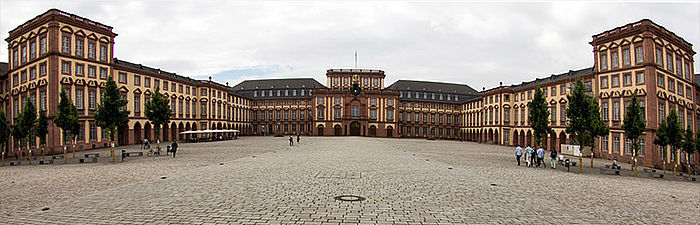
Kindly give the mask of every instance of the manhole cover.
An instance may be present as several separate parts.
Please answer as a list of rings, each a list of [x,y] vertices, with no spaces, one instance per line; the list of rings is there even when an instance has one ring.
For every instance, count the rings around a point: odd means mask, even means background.
[[[334,197],[335,200],[351,202],[358,201],[362,201],[366,199],[366,198],[360,196],[352,195],[342,195]]]

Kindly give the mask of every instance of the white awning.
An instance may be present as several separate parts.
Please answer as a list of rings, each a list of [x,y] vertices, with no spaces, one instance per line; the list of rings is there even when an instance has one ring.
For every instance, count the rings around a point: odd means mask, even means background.
[[[221,133],[239,133],[239,130],[199,130],[195,131],[188,131],[180,132],[180,134],[202,134]]]

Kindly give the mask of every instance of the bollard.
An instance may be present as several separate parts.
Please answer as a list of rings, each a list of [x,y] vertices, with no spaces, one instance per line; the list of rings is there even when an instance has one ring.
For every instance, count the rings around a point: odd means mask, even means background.
[[[64,158],[63,156],[64,160],[64,164],[67,164],[67,153],[66,146],[64,146],[63,150]]]
[[[30,165],[32,165],[32,152],[31,148],[28,152],[28,160]]]
[[[125,150],[121,150],[121,162],[124,162],[124,158],[126,157],[125,153],[126,151]]]

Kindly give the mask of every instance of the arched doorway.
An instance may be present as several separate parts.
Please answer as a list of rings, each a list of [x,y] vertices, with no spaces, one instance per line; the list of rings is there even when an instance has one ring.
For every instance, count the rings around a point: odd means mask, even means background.
[[[557,149],[556,144],[557,146],[556,133],[551,133],[550,135],[549,133],[550,139],[549,150],[556,149]]]
[[[168,124],[163,124],[160,133],[162,134],[159,136],[161,140],[165,142],[165,141],[169,141],[169,137],[168,133],[169,129]]]
[[[393,128],[392,126],[388,126],[387,129],[387,137],[392,137],[393,135]]]
[[[561,133],[560,131],[559,138],[559,149],[561,152],[561,145],[566,144],[566,139],[567,141],[566,135],[564,131],[562,131]]]
[[[532,135],[531,131],[528,130],[526,138],[526,146],[532,146]]]
[[[350,125],[350,135],[353,136],[360,136],[361,134],[361,127],[359,122],[355,121],[353,121]]]
[[[144,126],[144,137],[150,141],[152,142],[153,141],[152,130],[150,122],[147,122]]]
[[[172,123],[170,129],[171,127],[171,131],[170,136],[171,140],[177,140],[178,135],[176,134],[178,134],[177,125],[174,123]]]
[[[121,146],[128,145],[128,129],[129,131],[128,125],[123,125],[125,126],[120,127],[117,129],[118,137],[117,144]]]
[[[376,136],[376,127],[375,125],[371,125],[369,128],[369,136],[373,137]]]
[[[513,135],[513,145],[516,146],[520,146],[519,140],[518,133],[516,130]]]
[[[336,124],[334,127],[334,135],[337,136],[342,136],[342,128],[341,126]]]
[[[177,137],[178,135],[178,140],[180,140],[184,139],[184,134],[180,134],[185,131],[185,126],[183,122],[180,122],[178,126],[178,130]]]
[[[143,141],[143,139],[141,135],[141,126],[139,122],[136,122],[134,126],[133,132],[134,136],[135,143],[142,143]]]
[[[323,136],[324,134],[324,126],[322,125],[318,125],[317,130],[318,131],[317,134],[319,136]]]

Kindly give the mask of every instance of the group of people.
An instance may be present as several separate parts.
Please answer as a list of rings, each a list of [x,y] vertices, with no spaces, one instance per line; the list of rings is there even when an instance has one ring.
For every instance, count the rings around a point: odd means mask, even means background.
[[[289,144],[290,146],[294,146],[293,136],[291,134],[289,137]],[[298,145],[300,141],[300,135],[298,132],[296,135],[296,141]]]
[[[537,167],[544,166],[542,167],[547,168],[546,162],[544,160],[545,154],[545,150],[541,146],[535,150],[528,145],[524,150],[521,146],[517,146],[515,156],[516,154],[516,160],[519,167],[521,164],[521,157],[525,154],[523,159],[526,163],[528,167],[532,166]],[[555,169],[557,160],[557,152],[555,148],[550,151],[550,168]]]
[[[178,149],[178,145],[176,141],[177,140],[173,140],[170,146],[168,146],[168,148],[167,152],[172,152],[173,154],[173,158],[174,158]],[[150,141],[146,138],[144,138],[141,148],[143,150],[147,150],[151,148],[150,143]],[[160,141],[161,140],[157,140],[158,145]]]

